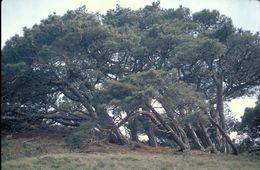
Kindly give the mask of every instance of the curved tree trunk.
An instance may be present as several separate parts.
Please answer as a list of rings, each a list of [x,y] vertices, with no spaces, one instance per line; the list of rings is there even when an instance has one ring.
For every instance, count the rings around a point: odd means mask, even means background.
[[[162,105],[166,112],[167,116],[171,119],[171,123],[169,123],[170,127],[175,131],[176,135],[178,135],[185,144],[189,147],[190,147],[189,143],[189,139],[188,139],[187,135],[182,126],[177,122],[173,113],[174,113],[173,109],[171,107],[168,102],[161,98],[162,99],[158,99],[158,100]]]
[[[128,144],[128,141],[123,135],[119,129],[118,128],[115,132],[116,135],[119,142],[120,143],[116,143],[119,144],[124,145]]]
[[[232,142],[230,138],[220,126],[215,122],[211,116],[209,116],[209,118],[212,124],[218,128],[222,134],[224,138],[225,138],[228,143],[232,148],[234,152],[233,152],[236,156],[238,153],[238,151],[236,147]]]
[[[149,145],[153,147],[157,147],[156,136],[155,138],[154,130],[152,124],[152,123],[148,117],[146,116],[143,116],[139,117],[139,119],[142,124],[147,135],[149,139]]]
[[[221,141],[221,135],[218,128],[216,127],[215,126],[215,131],[214,140],[216,144],[216,146],[219,151],[223,151],[223,143]],[[219,120],[219,112],[214,110],[213,104],[210,104],[210,115],[214,118],[215,122],[217,122],[218,124]]]
[[[203,133],[208,145],[211,149],[212,152],[214,153],[218,153],[218,152],[211,139],[210,138],[209,134],[208,134],[207,130],[204,125],[200,125],[201,128]]]
[[[205,149],[200,142],[198,137],[191,124],[189,122],[188,125],[187,125],[190,132],[193,140],[195,144],[200,150],[205,151]]]
[[[108,130],[112,129],[112,133],[111,131],[108,135],[108,141],[115,141],[113,142],[119,144],[123,145],[128,143],[127,139],[123,136],[119,129],[113,129],[116,125],[108,114],[106,110],[102,107],[97,104],[92,106],[91,104],[90,106],[89,98],[85,95],[81,94],[74,86],[67,82],[65,82],[67,89],[74,95],[70,95],[68,92],[67,94],[65,89],[64,88],[64,93],[62,93],[72,100],[79,102],[86,108],[93,120],[98,120],[103,129]],[[95,110],[93,108],[94,106]],[[75,98],[72,97],[74,96]]]
[[[104,130],[110,131],[113,135],[112,135],[114,139],[117,139],[118,143],[116,142],[118,144],[123,145],[128,144],[128,140],[124,137],[118,128],[114,128],[117,127],[115,123],[112,119],[108,114],[106,110],[102,106],[96,105],[95,104],[95,109],[97,113],[98,117],[98,122],[99,120],[100,124]],[[109,138],[112,136],[110,135],[107,137]]]
[[[78,102],[79,102],[86,108],[93,119],[97,119],[97,115],[98,116],[96,112],[95,112],[90,104],[89,99],[86,95],[81,94],[73,85],[67,82],[65,82],[66,85],[68,90],[75,96],[76,96]],[[65,93],[62,93],[71,99],[74,100],[69,96],[67,96],[69,95]],[[65,92],[67,90],[63,91]]]
[[[188,146],[190,150],[189,140],[186,133],[182,127],[177,123],[177,120],[176,122],[177,126],[180,132],[182,141],[186,144],[187,148]]]
[[[145,103],[148,108],[152,111],[152,114],[153,112],[155,116],[163,127],[170,133],[171,133],[172,136],[174,140],[180,147],[182,151],[186,150],[190,150],[190,146],[185,144],[177,134],[176,136],[176,134],[170,126],[164,121],[162,117],[151,105],[146,102],[147,103]]]

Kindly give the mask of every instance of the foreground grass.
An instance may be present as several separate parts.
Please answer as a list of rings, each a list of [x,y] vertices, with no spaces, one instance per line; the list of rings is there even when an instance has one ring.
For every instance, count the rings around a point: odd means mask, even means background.
[[[232,169],[237,170],[255,170],[260,169],[260,160],[248,158],[240,156],[232,156],[228,155],[216,156],[205,156],[182,154],[177,155],[175,154],[155,154],[141,153],[131,152],[126,154],[114,153],[88,153],[82,154],[78,153],[56,154],[48,154],[43,156],[35,157],[28,158],[28,157],[11,160],[2,162],[2,169],[5,170],[27,170],[34,169],[49,170],[53,169],[70,170],[93,170],[97,169],[112,170],[136,169],[163,170],[213,170],[228,170]]]
[[[69,150],[64,143],[62,138],[59,136],[42,136],[30,138],[19,138],[15,139],[8,135],[4,140],[1,141],[1,168],[4,170],[36,170],[34,169],[43,170],[53,170],[57,169],[64,170],[93,170],[97,169],[112,170],[121,170],[130,169],[143,170],[147,169],[152,170],[212,170],[228,170],[232,169],[237,170],[255,170],[260,169],[260,159],[259,154],[254,156],[252,155],[240,156],[226,155],[217,155],[209,154],[204,152],[192,151],[188,153],[179,153],[170,148],[165,148],[160,151],[160,147],[155,150],[160,152],[154,152],[154,148],[141,148],[133,150],[118,146],[110,145],[101,145],[93,146],[92,151],[91,150],[80,151],[85,153],[76,153],[75,150]],[[103,151],[107,153],[99,153]]]

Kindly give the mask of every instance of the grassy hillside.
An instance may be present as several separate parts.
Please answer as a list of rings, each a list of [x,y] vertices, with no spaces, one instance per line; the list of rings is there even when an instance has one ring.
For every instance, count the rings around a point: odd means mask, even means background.
[[[88,170],[101,169],[110,170],[121,169],[119,170],[128,169],[138,169],[161,170],[194,170],[205,170],[209,169],[224,170],[228,170],[232,169],[237,170],[256,170],[260,168],[260,161],[255,160],[251,160],[247,158],[243,157],[219,156],[198,156],[200,155],[193,156],[186,154],[181,155],[167,154],[136,153],[129,153],[125,154],[115,153],[86,153],[82,154],[78,153],[67,153],[65,154],[48,154],[43,156],[30,158],[27,157],[3,162],[2,165],[2,169],[6,170],[8,169],[13,170],[17,169],[21,170],[34,169],[50,170],[50,169],[73,170],[81,170],[83,169]]]
[[[227,170],[231,169],[238,170],[256,170],[260,168],[260,161],[259,157],[253,157],[226,155],[216,155],[198,151],[192,151],[188,153],[181,153],[169,148],[153,148],[145,146],[138,148],[134,148],[108,144],[98,144],[79,150],[69,150],[64,143],[63,137],[56,134],[42,134],[39,136],[20,136],[22,135],[2,138],[1,147],[1,168],[4,170],[32,170],[36,169],[43,170],[50,170],[54,169],[67,170],[92,170],[96,169],[113,170],[135,169],[164,170],[208,170],[206,169]]]

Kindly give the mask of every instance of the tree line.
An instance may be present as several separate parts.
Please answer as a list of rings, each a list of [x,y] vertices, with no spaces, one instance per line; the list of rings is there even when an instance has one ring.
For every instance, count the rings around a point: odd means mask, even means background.
[[[176,147],[183,151],[195,148],[202,150],[209,148],[214,153],[238,153],[237,149],[228,134],[232,128],[225,114],[225,102],[241,96],[255,94],[259,90],[260,78],[260,34],[235,28],[232,24],[232,20],[216,11],[205,10],[192,14],[189,9],[181,6],[176,9],[162,9],[157,1],[141,9],[135,10],[118,6],[114,9],[108,10],[106,14],[89,13],[84,6],[60,16],[55,14],[50,15],[39,24],[32,27],[23,29],[23,36],[16,35],[7,41],[2,51],[1,116],[2,129],[10,131],[17,131],[32,124],[51,126],[56,124],[69,127],[79,127],[89,124],[88,129],[96,129],[95,136],[101,136],[111,142],[119,144],[126,144],[132,141],[139,143],[139,134],[145,134],[149,137],[148,144],[154,147],[159,145]],[[119,127],[124,127],[127,132],[123,135]]]

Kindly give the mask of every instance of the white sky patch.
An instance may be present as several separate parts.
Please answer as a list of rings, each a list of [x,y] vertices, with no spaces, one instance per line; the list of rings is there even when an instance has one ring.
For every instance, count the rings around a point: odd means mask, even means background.
[[[230,102],[227,104],[230,106],[231,110],[235,117],[236,118],[240,121],[241,121],[241,117],[244,113],[245,108],[250,107],[255,107],[255,104],[257,100],[257,99],[256,95],[255,97],[243,97],[235,99],[234,99]]]
[[[163,114],[161,113],[166,113],[165,109],[163,108],[160,102],[159,102],[155,99],[153,99],[151,103],[152,103],[152,105],[157,112]]]
[[[231,132],[229,135],[231,139],[231,140],[236,139],[237,135],[237,132]]]
[[[145,134],[138,134],[138,137],[140,141],[148,141],[149,139],[147,135]]]
[[[125,128],[126,127],[122,126],[120,127],[119,128],[119,129],[124,136],[126,136],[127,135],[125,129]]]
[[[241,121],[241,117],[243,116],[245,108],[249,107],[251,108],[255,107],[256,104],[255,104],[257,100],[257,96],[253,97],[242,97],[235,99],[234,99],[230,102],[228,104],[231,109],[232,113],[235,117],[237,119],[240,121]],[[238,137],[237,132],[231,132],[229,135],[232,141],[233,139],[237,140],[234,142],[238,143],[239,141],[237,137]]]

